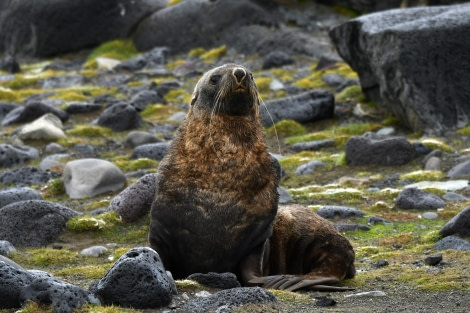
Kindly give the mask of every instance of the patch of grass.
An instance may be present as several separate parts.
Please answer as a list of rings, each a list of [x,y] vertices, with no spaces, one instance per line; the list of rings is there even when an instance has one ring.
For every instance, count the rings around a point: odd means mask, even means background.
[[[95,59],[99,57],[105,57],[114,59],[119,60],[125,60],[129,59],[138,55],[138,52],[133,43],[131,39],[118,39],[106,42],[95,48],[87,58],[87,62]]]
[[[94,279],[98,280],[104,277],[109,270],[111,266],[110,264],[106,264],[102,265],[90,265],[64,268],[55,272],[55,274],[66,279],[67,278],[72,278],[76,277],[84,279]]]
[[[47,182],[45,187],[41,189],[42,195],[45,198],[50,198],[63,195],[65,194],[65,187],[63,181],[59,178],[54,178],[56,179],[52,179]]]
[[[265,130],[268,135],[276,135],[276,134],[283,137],[291,136],[295,136],[302,135],[306,133],[306,128],[301,124],[295,121],[291,120],[281,120],[274,125]]]
[[[159,162],[158,161],[146,158],[140,158],[142,159],[130,160],[123,160],[115,161],[114,164],[119,167],[122,171],[126,172],[135,171],[139,169],[157,168]]]
[[[445,178],[445,174],[441,171],[437,171],[435,170],[431,171],[417,170],[419,171],[415,171],[408,173],[407,173],[400,175],[400,180],[404,181],[405,180],[410,180],[414,182],[425,181],[439,181]]]
[[[206,51],[207,50],[201,47],[198,48],[196,48],[189,51],[188,56],[193,57],[198,57],[205,53]]]
[[[287,302],[306,303],[314,303],[313,299],[310,295],[297,292],[292,292],[284,290],[278,290],[270,289],[269,291],[273,293],[279,300]]]
[[[94,138],[98,137],[103,138],[108,138],[112,136],[113,132],[110,128],[100,126],[92,125],[78,125],[73,128],[66,131],[67,135],[69,135],[81,137]]]
[[[78,264],[84,257],[75,252],[65,249],[37,248],[30,248],[25,253],[15,252],[10,255],[12,260],[26,268],[34,268],[38,266],[42,267],[45,266],[62,266]]]
[[[335,95],[335,101],[338,102],[360,102],[365,101],[365,97],[362,92],[361,86],[357,85],[353,85],[353,86],[348,87],[343,90],[339,93]]]
[[[457,133],[462,134],[460,135],[470,136],[470,125],[467,126],[458,130],[457,129]]]
[[[141,113],[142,118],[154,122],[158,121],[165,120],[170,116],[175,113],[181,111],[178,107],[169,105],[157,104],[151,104],[146,107]],[[184,93],[171,93],[167,98],[167,100],[172,100],[177,101],[178,104],[180,100],[177,99],[181,98],[184,102],[187,98],[188,94]],[[189,99],[187,103],[189,103]]]
[[[91,216],[87,215],[81,216],[76,216],[70,219],[67,223],[67,228],[72,231],[77,232],[98,231],[112,228],[116,225],[122,223],[121,219],[114,210],[109,212],[106,212],[97,216]]]
[[[420,142],[432,150],[439,149],[443,151],[448,152],[450,153],[454,151],[454,149],[443,141],[439,139],[435,138],[428,138],[420,140]]]
[[[227,49],[226,45],[222,45],[222,46],[212,49],[200,55],[200,58],[203,60],[213,59],[218,58],[226,54],[227,50]]]
[[[192,96],[193,95],[188,92],[184,90],[180,89],[172,89],[174,90],[170,90],[165,96],[165,100],[166,99],[168,103],[190,103],[190,101]]]
[[[264,93],[269,92],[270,89],[269,88],[270,84],[273,80],[273,78],[269,77],[259,77],[255,79],[256,84],[260,93]]]

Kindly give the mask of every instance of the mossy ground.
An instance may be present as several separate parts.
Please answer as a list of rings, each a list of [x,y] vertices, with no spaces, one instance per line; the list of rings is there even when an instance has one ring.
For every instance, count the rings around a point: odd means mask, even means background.
[[[397,124],[393,117],[383,116],[377,118],[364,120],[334,119],[301,125],[292,121],[280,121],[275,127],[266,129],[266,137],[271,150],[276,153],[281,152],[285,157],[279,161],[286,173],[280,184],[294,197],[294,202],[304,204],[314,210],[323,205],[343,205],[360,209],[367,215],[362,218],[335,222],[367,224],[368,217],[378,216],[388,220],[387,224],[370,225],[370,231],[361,230],[345,233],[356,251],[358,276],[339,284],[369,291],[372,285],[387,288],[394,286],[409,290],[424,290],[428,292],[468,292],[470,252],[442,251],[445,264],[437,267],[420,266],[427,254],[438,253],[432,245],[440,239],[439,229],[452,217],[470,204],[466,202],[447,203],[438,213],[438,219],[424,220],[420,211],[402,211],[395,207],[395,199],[403,185],[374,192],[369,190],[371,186],[398,173],[401,183],[445,179],[442,171],[422,171],[420,160],[415,160],[404,166],[382,167],[376,166],[350,167],[345,164],[344,146],[349,137]],[[45,270],[61,279],[86,288],[93,282],[101,278],[120,256],[133,247],[148,246],[149,215],[131,224],[122,222],[114,212],[92,217],[91,211],[107,207],[116,193],[109,193],[89,199],[73,200],[67,197],[61,179],[53,179],[43,186],[35,186],[46,200],[60,203],[85,214],[69,221],[66,231],[55,240],[63,249],[41,248],[20,248],[10,257],[27,269]],[[109,140],[122,144],[127,132],[114,133],[106,129],[88,125],[99,113],[79,115],[73,115],[65,125],[67,138],[57,141],[69,149],[78,144],[94,145],[100,156],[112,162],[126,172],[144,169],[155,172],[158,161],[145,159],[129,160],[130,149],[109,147]],[[255,78],[267,101],[279,95],[269,90],[269,84],[274,78],[286,84],[294,84],[302,88],[325,87],[321,77],[327,74],[339,74],[346,78],[353,78],[355,74],[344,63],[325,71],[316,71],[313,63],[307,76],[300,78],[294,66],[256,72]],[[63,73],[50,72],[37,74],[44,62],[22,66],[24,72],[8,83],[0,83],[0,101],[16,101],[20,103],[30,95],[44,92],[38,84],[43,75],[49,77]],[[147,123],[140,129],[145,130],[153,123],[164,122],[172,114],[182,110],[180,105],[188,103],[197,78],[184,80],[184,87],[168,92],[165,97],[169,104],[151,104],[140,114]],[[280,303],[266,306],[251,305],[240,308],[236,312],[279,312],[278,307],[293,307],[293,311],[305,307],[310,311],[314,302],[311,292],[288,293],[275,291]],[[55,99],[70,101],[85,101],[106,92],[124,98],[116,88],[87,87],[53,90]],[[446,153],[469,150],[463,138],[419,138],[418,134],[405,134],[433,149],[440,149]],[[333,138],[335,145],[321,150],[294,153],[288,149],[292,143]],[[102,46],[89,56],[89,61],[114,49],[121,50],[119,58],[124,59],[136,54],[126,41],[116,41]],[[227,54],[226,48],[219,47],[212,50],[198,49],[189,53],[189,57],[198,59],[205,64],[213,62]],[[336,100],[348,103],[365,102],[360,87],[354,86],[335,94]],[[299,176],[294,173],[297,166],[312,160],[322,161],[326,164],[308,175]],[[87,306],[75,312],[97,312],[110,313],[143,311],[110,306],[106,307]],[[191,295],[200,290],[211,290],[194,282],[178,281],[177,286],[180,293]],[[80,250],[95,245],[108,246],[108,251],[98,258],[82,256]],[[40,307],[31,302],[21,312],[52,312],[50,306]],[[171,70],[185,63],[185,56],[168,59],[167,68]],[[372,265],[380,259],[387,259],[389,266],[376,268]],[[5,138],[14,128],[6,128],[1,140]],[[459,131],[461,135],[468,135],[468,127]],[[427,190],[441,196],[442,190]],[[45,143],[37,142],[31,144],[40,147]],[[157,84],[164,80],[156,79]],[[85,75],[93,75],[93,71]]]

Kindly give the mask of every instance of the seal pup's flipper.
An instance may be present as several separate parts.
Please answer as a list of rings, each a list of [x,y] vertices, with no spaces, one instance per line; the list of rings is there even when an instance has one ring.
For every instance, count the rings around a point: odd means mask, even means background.
[[[290,275],[274,275],[272,276],[257,277],[250,280],[249,283],[252,284],[260,285],[264,288],[269,289],[275,289],[291,291],[295,291],[301,289],[307,288],[311,290],[334,291],[341,291],[354,290],[354,288],[347,287],[333,286],[329,285],[336,283],[340,281],[337,277],[323,277],[319,276],[308,278],[300,276]]]

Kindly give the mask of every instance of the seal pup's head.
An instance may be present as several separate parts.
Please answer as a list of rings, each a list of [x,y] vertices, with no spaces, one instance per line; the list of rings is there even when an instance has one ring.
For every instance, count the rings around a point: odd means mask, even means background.
[[[258,113],[259,98],[257,88],[251,72],[243,66],[235,64],[226,64],[213,69],[205,73],[195,86],[191,101],[191,110],[202,110],[211,112],[211,114],[223,114],[233,116],[245,116]]]

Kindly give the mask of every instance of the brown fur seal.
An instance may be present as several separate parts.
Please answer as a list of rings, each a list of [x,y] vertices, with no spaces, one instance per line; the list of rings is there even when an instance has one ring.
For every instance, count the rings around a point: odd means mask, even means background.
[[[253,283],[282,288],[294,287],[301,281],[308,281],[299,288],[334,282],[349,276],[341,274],[349,264],[350,255],[346,245],[335,237],[337,233],[328,226],[324,226],[315,218],[307,218],[301,213],[294,210],[291,214],[280,214],[274,224],[278,206],[279,165],[268,153],[259,114],[260,101],[255,83],[251,74],[246,68],[235,64],[227,64],[207,72],[196,85],[188,114],[158,170],[156,182],[156,196],[152,204],[149,240],[151,247],[158,252],[165,266],[177,280],[194,273],[221,272],[233,272],[246,285]],[[342,268],[326,272],[326,261],[330,256],[345,254],[349,262],[339,262],[332,264]],[[284,274],[301,275],[294,284],[283,283],[293,278]],[[331,239],[333,245],[326,249],[318,242]],[[322,249],[317,253],[302,246],[303,242],[313,244],[309,247]],[[302,233],[309,236],[326,235],[318,239],[308,238],[302,241]],[[289,249],[290,239],[301,245],[297,248]],[[273,223],[279,231],[287,234],[277,233],[269,240],[273,231]],[[290,220],[291,216],[300,219],[298,227]],[[311,267],[321,264],[322,271],[314,272]],[[340,241],[337,253],[332,247]],[[317,222],[313,226],[303,225],[313,221]],[[274,280],[278,282],[282,280],[282,284],[270,284]],[[330,230],[334,238],[327,237]],[[318,226],[326,231],[316,231]],[[311,258],[321,258],[317,262]],[[308,277],[309,270],[314,274]]]

